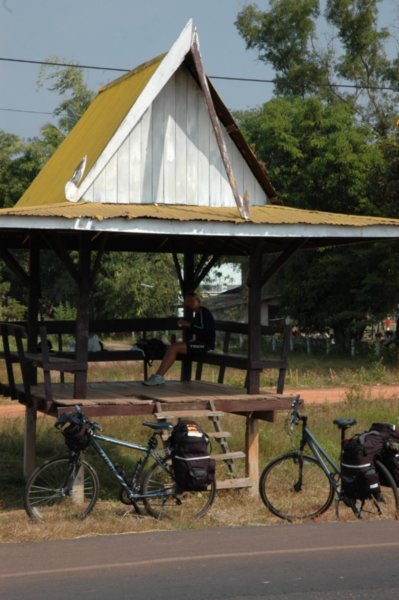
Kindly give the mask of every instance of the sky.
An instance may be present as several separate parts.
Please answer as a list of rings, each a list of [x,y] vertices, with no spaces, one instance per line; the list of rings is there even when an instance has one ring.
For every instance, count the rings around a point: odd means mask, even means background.
[[[58,57],[62,61],[102,67],[131,69],[169,49],[191,17],[197,29],[204,65],[208,76],[218,76],[273,79],[274,74],[271,68],[258,60],[255,50],[248,50],[234,23],[246,0],[0,0],[0,58],[42,61],[50,57]],[[38,89],[39,65],[0,60],[0,129],[27,138],[39,135],[41,126],[47,122],[56,122],[51,116],[60,101],[60,96],[44,88]],[[251,108],[262,104],[272,97],[274,86],[270,83],[211,80],[230,110]],[[85,78],[89,88],[95,91],[108,82],[118,77],[120,73],[102,70],[85,70]],[[398,18],[398,0],[382,0],[380,10],[386,24],[395,12]],[[258,0],[259,8],[266,8],[267,2]]]
[[[238,13],[245,4],[245,0],[0,0],[0,58],[40,60],[56,56],[68,62],[75,61],[82,65],[130,69],[168,50],[191,17],[197,29],[205,68],[208,75],[236,76],[273,79],[273,72],[257,60],[255,51],[248,51],[234,24]],[[38,135],[41,127],[45,122],[53,121],[51,115],[15,111],[53,112],[60,100],[56,93],[36,88],[40,65],[0,61],[0,129],[26,138]],[[249,108],[271,99],[273,84],[212,81],[229,109]],[[85,76],[88,85],[93,91],[122,74],[117,72],[86,70]]]

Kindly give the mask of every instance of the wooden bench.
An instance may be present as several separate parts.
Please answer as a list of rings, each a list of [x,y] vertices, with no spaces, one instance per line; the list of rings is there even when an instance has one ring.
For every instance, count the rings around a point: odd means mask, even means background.
[[[75,373],[87,370],[87,364],[74,359],[49,355],[47,341],[47,334],[45,326],[40,328],[41,343],[40,344],[41,352],[29,352],[25,349],[24,340],[27,340],[27,332],[25,326],[6,323],[0,323],[0,332],[3,343],[3,354],[6,365],[9,393],[12,399],[18,399],[29,407],[32,403],[31,392],[31,385],[34,381],[33,369],[38,368],[42,369],[45,392],[45,407],[40,407],[49,410],[53,402],[51,373],[54,371],[61,373]],[[18,365],[21,371],[22,381],[22,387],[16,384],[17,379],[15,369]]]
[[[201,354],[198,358],[194,357],[191,361],[197,363],[195,376],[196,380],[202,380],[203,365],[213,365],[219,367],[218,378],[218,383],[224,383],[227,368],[238,369],[248,371],[249,365],[248,355],[240,354],[231,352],[231,342],[233,334],[248,335],[248,324],[229,321],[216,321],[216,328],[217,332],[224,333],[223,342],[221,351],[212,351]],[[251,364],[251,368],[262,370],[267,369],[274,369],[278,370],[276,392],[280,394],[284,391],[285,376],[288,365],[289,342],[291,331],[291,326],[288,322],[281,325],[269,326],[261,326],[261,336],[272,336],[279,335],[281,338],[281,347],[279,359],[263,359]]]
[[[217,383],[224,383],[227,368],[237,369],[247,371],[249,367],[248,356],[241,353],[237,353],[232,350],[232,339],[235,334],[248,337],[248,324],[229,321],[216,320],[215,324],[220,350],[211,351],[189,358],[184,355],[178,355],[178,360],[196,364],[195,379],[199,381],[202,379],[203,365],[210,365],[219,367]],[[181,330],[177,325],[177,318],[161,318],[159,319],[133,319],[109,321],[105,320],[92,321],[89,328],[90,334],[96,334],[100,335],[115,333],[124,333],[128,332],[145,337],[159,337],[162,333],[173,334],[181,334]],[[283,393],[286,373],[288,366],[289,343],[291,331],[291,325],[280,320],[276,325],[261,326],[261,336],[279,336],[281,343],[279,357],[275,359],[261,359],[250,367],[261,370],[268,369],[274,369],[278,371],[276,387],[277,393]],[[88,353],[88,361],[130,361],[143,360],[143,377],[147,379],[149,362],[141,354],[131,350],[103,350],[101,351]],[[48,330],[50,333],[54,327],[51,322],[46,322]],[[161,360],[162,353],[155,358]],[[63,354],[70,357],[69,353]]]
[[[215,324],[220,350],[211,351],[194,357],[178,356],[178,360],[185,361],[189,364],[196,363],[195,379],[201,381],[203,374],[203,365],[219,366],[217,383],[224,383],[227,368],[237,369],[247,371],[249,367],[261,370],[266,369],[274,369],[278,371],[276,389],[277,393],[283,393],[286,370],[288,365],[288,360],[290,325],[281,323],[274,326],[262,326],[261,331],[262,336],[272,336],[278,334],[281,339],[281,348],[278,359],[263,359],[249,365],[248,356],[232,351],[232,339],[234,335],[248,336],[248,324],[217,320]],[[159,337],[163,332],[170,336],[181,332],[177,325],[177,318],[163,318],[155,319],[146,318],[138,319],[95,320],[89,322],[89,335],[107,336],[113,334],[124,334],[128,333],[137,337]],[[57,346],[50,355],[54,369],[59,371],[63,382],[63,374],[68,369],[61,369],[72,363],[60,363],[60,368],[56,369],[56,358],[60,360],[72,361],[76,358],[74,351],[65,348],[63,339],[66,335],[75,336],[75,321],[43,321],[32,327],[34,336],[40,335],[40,327],[45,327],[46,336],[56,336]],[[147,379],[149,362],[140,351],[132,349],[105,349],[97,351],[90,351],[87,356],[88,362],[141,361],[143,365],[143,376]],[[157,358],[163,358],[161,354]]]

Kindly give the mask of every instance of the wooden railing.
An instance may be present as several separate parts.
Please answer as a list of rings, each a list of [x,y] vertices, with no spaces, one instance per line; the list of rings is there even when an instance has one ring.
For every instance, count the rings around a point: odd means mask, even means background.
[[[276,388],[277,393],[283,393],[285,377],[288,361],[290,326],[281,321],[271,326],[261,326],[261,336],[270,336],[279,335],[281,342],[281,347],[278,358],[268,359],[261,358],[251,363],[245,351],[234,351],[232,341],[235,334],[247,337],[249,333],[248,324],[229,321],[217,320],[215,323],[219,349],[188,358],[182,355],[177,358],[196,364],[195,377],[197,381],[202,379],[204,365],[213,365],[219,367],[218,382],[223,384],[227,368],[239,369],[248,372],[249,369],[261,370],[266,369],[276,369],[278,372]],[[96,320],[90,321],[89,326],[90,335],[108,336],[112,334],[120,334],[127,333],[134,337],[158,336],[166,332],[169,336],[182,332],[178,327],[176,318],[151,318]],[[30,338],[39,338],[40,327],[45,327],[48,336],[56,336],[57,342],[52,351],[59,356],[70,357],[74,355],[69,347],[65,347],[65,335],[74,337],[76,330],[76,321],[55,321],[47,320],[29,326],[26,322],[17,324],[24,325],[29,332]],[[143,361],[144,374],[146,378],[148,363],[139,352],[130,349],[110,350],[89,351],[88,356],[88,362],[111,361]]]

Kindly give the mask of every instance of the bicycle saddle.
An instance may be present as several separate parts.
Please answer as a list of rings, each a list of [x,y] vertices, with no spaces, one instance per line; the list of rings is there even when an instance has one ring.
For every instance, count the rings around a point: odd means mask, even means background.
[[[336,424],[340,429],[346,429],[356,424],[357,422],[355,418],[348,418],[344,419],[334,419],[332,424]]]
[[[149,422],[145,421],[144,423],[143,421],[143,425],[149,427],[154,430],[158,430],[160,431],[165,430],[169,430],[173,428],[173,425],[169,422]]]

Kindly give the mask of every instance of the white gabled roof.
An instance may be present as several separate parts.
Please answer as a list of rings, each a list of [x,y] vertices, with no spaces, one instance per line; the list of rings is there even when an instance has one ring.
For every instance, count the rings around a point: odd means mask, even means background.
[[[207,79],[202,63],[197,34],[190,20],[168,53],[118,79],[104,88],[17,204],[23,206],[60,203],[66,199],[73,202],[83,201],[105,204],[164,204],[218,207],[238,207],[242,217],[249,218],[245,206],[264,206],[275,192],[265,173],[241,135],[230,114]]]

